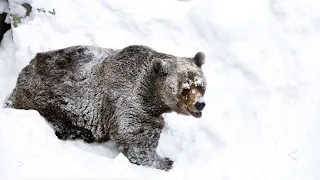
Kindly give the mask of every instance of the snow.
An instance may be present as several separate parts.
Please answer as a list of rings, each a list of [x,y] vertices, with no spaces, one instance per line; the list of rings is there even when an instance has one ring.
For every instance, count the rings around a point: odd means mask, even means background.
[[[184,82],[186,83],[182,83],[182,89],[190,89],[190,83],[188,82]]]
[[[195,83],[193,84],[197,87],[201,86],[199,87],[205,87],[206,83],[204,82],[203,78],[199,77],[196,76],[193,83]]]
[[[32,4],[32,0],[9,0],[9,2],[8,4],[8,0],[4,0],[6,1],[7,2],[3,2],[6,3],[8,8],[9,8],[10,14],[14,15],[18,15],[20,17],[25,17],[27,11],[26,10],[22,5],[26,3],[28,4]],[[0,5],[1,5],[1,3],[0,1]],[[3,0],[1,0],[2,1],[5,1]]]
[[[4,12],[7,12],[8,11],[8,7],[9,5],[7,1],[5,0],[0,0],[0,14]]]
[[[197,102],[201,103],[205,101],[204,100],[203,97],[201,93],[197,93],[196,96],[195,103]],[[195,93],[195,92],[194,91],[194,93]]]
[[[203,67],[207,80],[207,89],[204,98],[206,105],[201,119],[173,114],[166,114],[166,127],[161,136],[158,152],[175,160],[174,168],[168,172],[132,165],[116,148],[112,142],[101,144],[86,144],[81,141],[61,141],[56,138],[51,128],[37,112],[24,110],[0,109],[0,179],[60,177],[83,177],[163,179],[270,180],[307,180],[320,179],[318,168],[320,164],[320,80],[320,60],[320,3],[316,0],[199,0],[187,1],[165,0],[110,0],[88,1],[66,0],[33,0],[32,5],[37,8],[44,8],[47,12],[55,9],[56,15],[35,11],[33,16],[13,30],[6,33],[0,49],[0,103],[13,88],[19,72],[37,52],[56,49],[79,44],[100,46],[115,49],[134,44],[149,45],[157,50],[176,55],[193,57],[200,50],[206,54],[206,62]]]

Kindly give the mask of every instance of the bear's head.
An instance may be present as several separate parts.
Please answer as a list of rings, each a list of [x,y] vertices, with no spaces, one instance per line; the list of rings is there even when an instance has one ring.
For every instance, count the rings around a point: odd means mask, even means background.
[[[206,89],[206,79],[201,68],[205,61],[205,56],[203,52],[198,52],[195,56],[191,58],[183,57],[178,57],[163,59],[156,59],[154,62],[154,68],[157,75],[161,80],[157,86],[163,102],[173,111],[179,114],[191,115],[199,119],[202,115],[202,111],[205,107],[205,103],[203,99]]]

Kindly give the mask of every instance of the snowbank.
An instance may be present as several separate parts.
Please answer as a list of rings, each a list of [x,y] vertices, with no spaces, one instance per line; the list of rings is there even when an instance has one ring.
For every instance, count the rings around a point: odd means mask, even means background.
[[[32,5],[36,8],[43,8],[46,12],[36,11],[17,28],[6,34],[0,49],[0,102],[13,88],[18,73],[31,59],[38,52],[79,44],[96,45],[105,47],[120,48],[132,44],[142,44],[151,46],[157,50],[181,56],[192,56],[198,51],[203,51],[208,59],[203,67],[208,80],[208,86],[205,100],[207,105],[200,120],[174,114],[166,114],[167,126],[160,139],[159,152],[176,160],[173,171],[167,172],[132,165],[119,153],[113,143],[87,145],[80,141],[59,141],[43,118],[35,111],[0,109],[0,178],[65,177],[128,177],[142,179],[165,179],[268,180],[304,180],[319,179],[320,153],[320,82],[318,78],[320,74],[319,48],[320,40],[320,3],[315,0],[306,0],[302,2],[295,0],[200,0],[186,1],[164,0],[110,0],[89,1],[65,0],[33,0]],[[56,14],[48,13],[54,9]],[[10,32],[15,38],[11,39]]]

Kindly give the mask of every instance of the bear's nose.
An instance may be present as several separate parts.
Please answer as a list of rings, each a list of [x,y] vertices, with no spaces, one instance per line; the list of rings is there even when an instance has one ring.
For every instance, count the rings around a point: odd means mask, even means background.
[[[196,109],[200,111],[204,109],[203,108],[205,107],[205,102],[196,102],[195,105]]]

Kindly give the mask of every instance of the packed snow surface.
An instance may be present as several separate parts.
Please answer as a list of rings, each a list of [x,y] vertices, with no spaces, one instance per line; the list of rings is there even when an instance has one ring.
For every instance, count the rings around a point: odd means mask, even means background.
[[[320,179],[320,54],[320,2],[316,0],[198,0],[187,1],[166,0],[35,0],[31,2],[34,12],[16,28],[6,33],[0,49],[0,102],[2,102],[14,86],[19,72],[37,52],[51,50],[79,44],[100,46],[108,48],[121,48],[133,44],[147,45],[159,51],[180,56],[193,56],[199,51],[206,53],[206,62],[203,66],[208,85],[204,99],[206,106],[201,119],[173,114],[165,114],[166,127],[162,133],[158,150],[161,155],[170,157],[175,161],[174,168],[168,172],[133,165],[119,152],[113,142],[101,144],[87,144],[81,141],[61,141],[56,138],[53,131],[43,118],[36,111],[28,110],[0,109],[0,179],[59,177],[88,177],[156,179],[273,180],[313,180]],[[45,10],[38,12],[37,8]],[[6,4],[0,1],[1,6]]]

